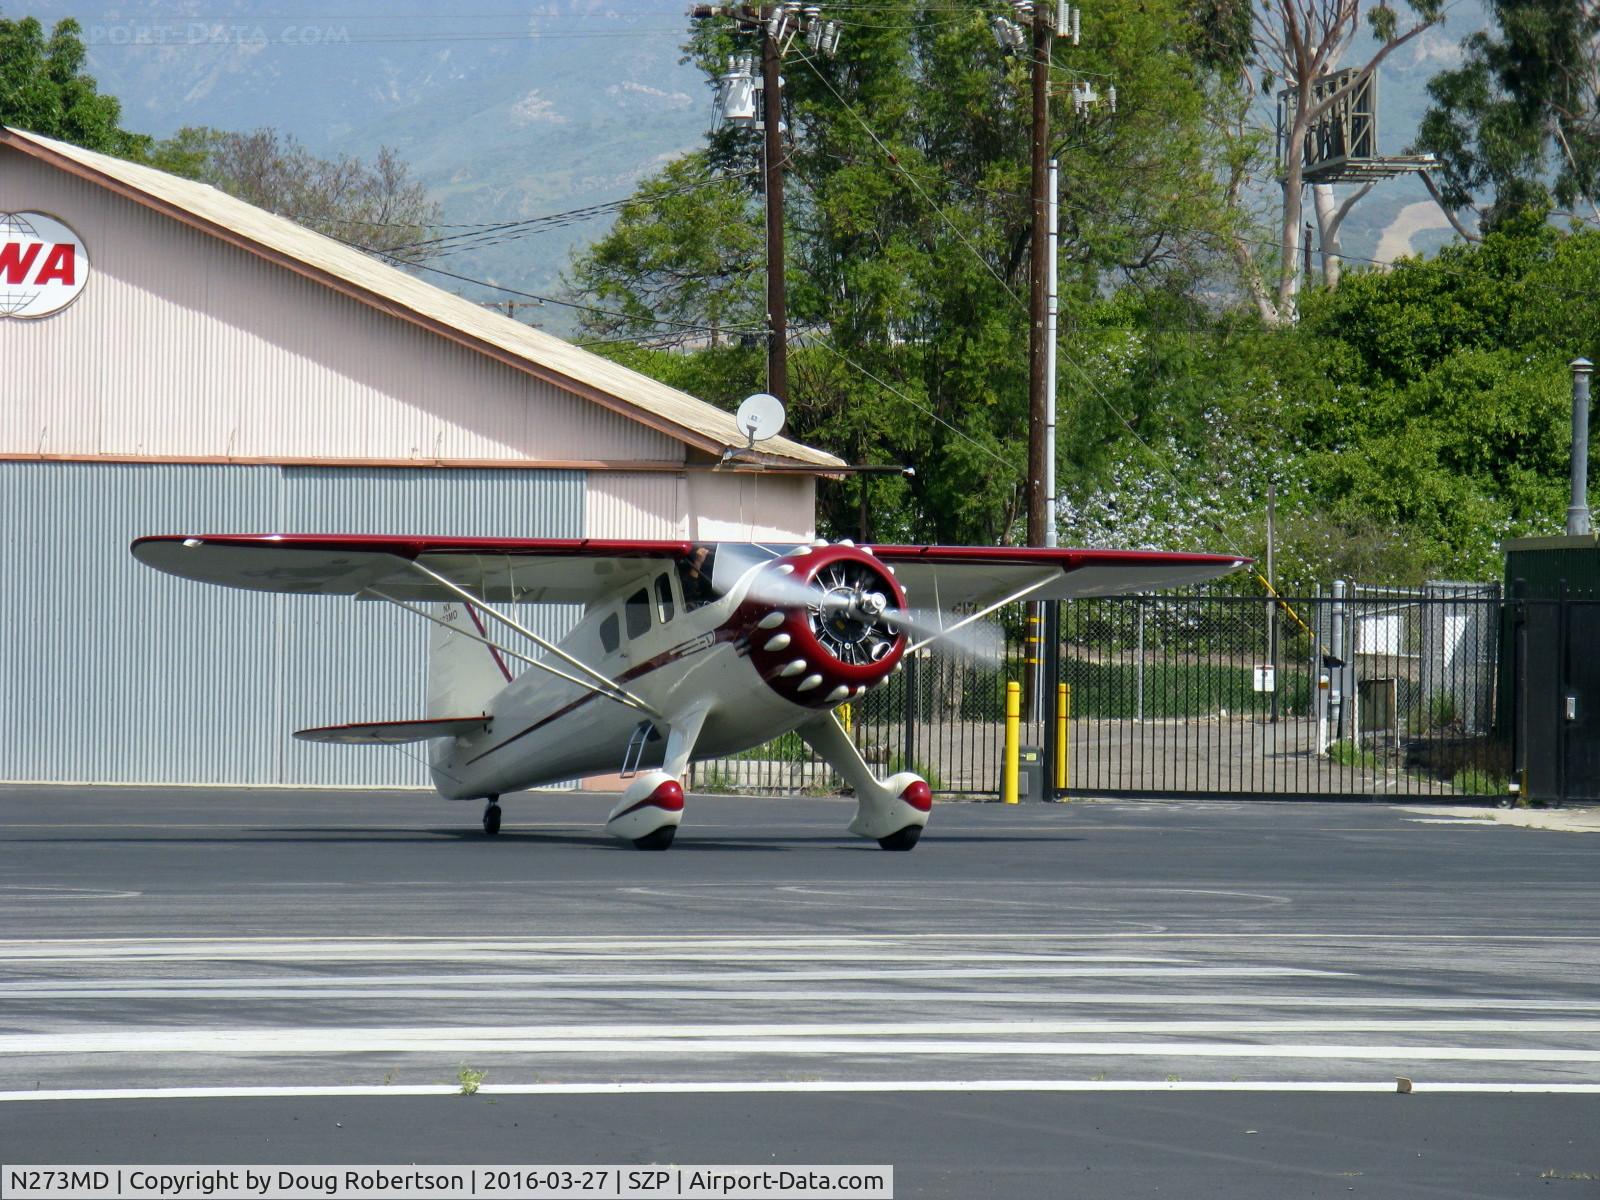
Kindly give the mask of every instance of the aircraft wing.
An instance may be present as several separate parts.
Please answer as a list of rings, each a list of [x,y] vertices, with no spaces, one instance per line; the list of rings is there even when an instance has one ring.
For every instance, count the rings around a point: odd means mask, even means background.
[[[170,535],[139,538],[129,548],[136,558],[153,568],[187,579],[242,589],[299,594],[356,595],[378,591],[392,598],[416,602],[459,600],[459,596],[414,568],[417,563],[489,602],[583,603],[616,593],[635,581],[643,581],[664,564],[688,554],[693,545],[686,541],[630,541],[591,539],[523,539],[321,535]]]
[[[389,721],[354,723],[297,730],[293,736],[303,741],[335,744],[370,745],[395,745],[441,738],[451,738],[486,729],[491,721],[486,715],[458,718],[431,718],[409,721]]]
[[[146,536],[131,544],[134,556],[149,566],[183,578],[242,589],[300,594],[359,595],[377,592],[402,601],[446,601],[460,597],[413,567],[418,564],[489,602],[584,603],[614,595],[694,550],[694,542],[673,540],[537,539],[418,537],[403,535],[244,535]],[[870,547],[879,560],[891,565],[914,606],[943,608],[995,602],[1050,577],[1027,598],[1050,599],[1117,594],[1183,586],[1224,575],[1250,561],[1235,555],[1108,550],[999,547],[882,545]],[[782,551],[762,546],[758,559]]]
[[[1029,601],[1112,595],[1178,587],[1219,577],[1246,565],[1251,560],[1239,556],[1193,553],[1053,548],[873,545],[872,552],[892,568],[913,606],[947,609],[964,604],[989,605],[1049,577],[1049,581],[1027,595]]]

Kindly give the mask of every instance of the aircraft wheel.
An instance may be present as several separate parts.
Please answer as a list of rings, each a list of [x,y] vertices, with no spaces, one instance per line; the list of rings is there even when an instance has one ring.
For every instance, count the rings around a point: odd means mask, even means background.
[[[923,826],[918,825],[911,825],[878,840],[881,848],[888,851],[909,851],[917,845],[921,835]]]
[[[482,818],[483,828],[486,835],[494,836],[499,833],[501,825],[501,809],[497,803],[491,803],[485,810]]]
[[[633,845],[640,850],[656,851],[665,850],[672,845],[677,829],[676,825],[666,825],[642,837],[633,839]]]

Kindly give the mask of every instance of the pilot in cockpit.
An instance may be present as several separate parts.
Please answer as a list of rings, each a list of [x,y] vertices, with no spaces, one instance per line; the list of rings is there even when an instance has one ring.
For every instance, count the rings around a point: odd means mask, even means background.
[[[718,596],[712,584],[715,551],[713,546],[696,545],[686,557],[678,560],[678,569],[685,610],[690,611],[716,600]]]

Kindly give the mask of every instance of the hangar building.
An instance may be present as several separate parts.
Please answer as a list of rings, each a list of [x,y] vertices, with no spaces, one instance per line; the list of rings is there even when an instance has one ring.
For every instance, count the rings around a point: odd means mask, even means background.
[[[20,131],[0,129],[0,596],[7,617],[0,647],[0,781],[361,786],[421,785],[426,778],[410,747],[363,751],[294,742],[292,729],[341,721],[420,716],[426,623],[382,604],[233,592],[190,584],[140,567],[126,550],[133,537],[151,533],[346,532],[497,536],[796,539],[812,537],[816,478],[843,464],[833,456],[782,438],[761,443],[736,469],[718,466],[726,450],[747,444],[730,414],[201,184]]]

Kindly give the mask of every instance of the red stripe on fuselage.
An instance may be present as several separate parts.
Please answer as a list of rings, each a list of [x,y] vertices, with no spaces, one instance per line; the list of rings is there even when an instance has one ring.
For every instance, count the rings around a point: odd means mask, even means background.
[[[710,645],[698,645],[692,650],[682,650],[680,645],[649,659],[617,677],[615,683],[625,684],[699,651],[742,636],[742,631],[724,624],[715,629]],[[603,698],[600,692],[588,691],[550,715],[540,719],[511,737],[468,760],[465,765],[469,766],[550,724],[592,701]],[[699,642],[702,638],[694,638],[691,642]]]

